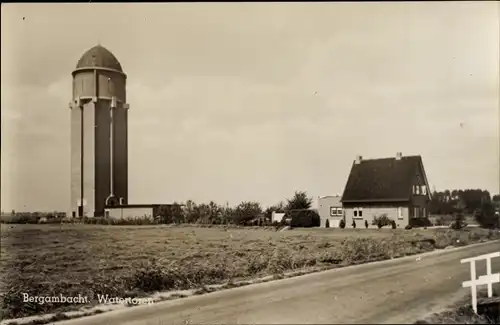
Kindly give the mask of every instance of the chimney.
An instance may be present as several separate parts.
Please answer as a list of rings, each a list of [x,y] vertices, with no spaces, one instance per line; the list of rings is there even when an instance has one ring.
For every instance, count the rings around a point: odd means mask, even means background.
[[[397,152],[396,156],[396,160],[401,160],[402,156],[402,153],[401,152]]]
[[[362,156],[358,155],[359,156],[356,156],[355,164],[360,164],[362,160]]]

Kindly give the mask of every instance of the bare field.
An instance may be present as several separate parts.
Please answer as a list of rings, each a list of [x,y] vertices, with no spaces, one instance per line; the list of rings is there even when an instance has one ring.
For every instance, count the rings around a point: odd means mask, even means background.
[[[443,229],[412,230],[372,229],[299,229],[279,232],[270,229],[240,228],[204,228],[189,226],[107,226],[63,224],[59,225],[7,225],[1,224],[1,318],[15,318],[51,312],[58,312],[76,309],[83,306],[54,303],[35,304],[22,302],[22,292],[35,296],[75,296],[80,295],[89,297],[89,305],[97,304],[96,294],[107,294],[118,297],[136,297],[160,291],[202,288],[207,285],[254,278],[267,275],[281,275],[287,271],[345,266],[430,251],[436,248],[461,245],[500,238],[500,232],[476,228],[458,231]]]

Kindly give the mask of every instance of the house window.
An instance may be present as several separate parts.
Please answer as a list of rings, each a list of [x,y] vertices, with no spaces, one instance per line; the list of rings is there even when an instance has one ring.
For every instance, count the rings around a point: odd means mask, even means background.
[[[426,207],[422,208],[422,213],[424,218],[428,217],[426,215],[426,208],[424,208]]]
[[[419,211],[419,208],[418,207],[414,207],[414,217],[418,217],[419,213],[418,215]]]
[[[403,219],[403,209],[402,207],[398,207],[398,219]]]
[[[364,219],[362,218],[363,214],[362,208],[355,208],[354,211],[354,219]]]
[[[330,216],[336,216],[337,214],[337,209],[334,207],[330,207]]]
[[[415,186],[416,190],[416,194],[419,195],[420,193],[420,186],[417,185]]]
[[[337,214],[338,216],[342,216],[343,214],[343,209],[341,208],[337,208]]]
[[[421,189],[421,191],[423,195],[427,195],[427,188],[424,184]]]

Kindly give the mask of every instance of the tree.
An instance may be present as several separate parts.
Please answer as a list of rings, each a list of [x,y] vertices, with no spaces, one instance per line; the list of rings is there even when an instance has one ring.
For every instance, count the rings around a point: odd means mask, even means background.
[[[329,220],[327,219],[325,224],[325,228],[330,228]]]
[[[211,212],[210,208],[208,204],[203,203],[198,205],[197,205],[195,209],[195,214],[197,218],[195,222],[201,224],[211,224],[210,214]]]
[[[286,210],[305,209],[309,209],[312,205],[312,199],[307,196],[306,192],[298,191],[297,190],[292,198],[287,200]]]
[[[228,202],[226,202],[226,205],[222,207],[220,207],[220,213],[221,223],[224,224],[232,223],[234,214],[235,209],[229,206]]]
[[[235,209],[233,216],[233,221],[235,224],[242,225],[248,224],[248,222],[255,218],[260,216],[262,213],[262,209],[259,202],[245,202],[240,203]]]
[[[346,225],[346,223],[344,219],[342,219],[339,224],[339,227],[342,229],[344,229]]]
[[[368,229],[369,225],[367,220],[365,220],[365,228]]]
[[[442,192],[438,192],[434,191],[433,195],[431,196],[431,200],[429,206],[429,210],[430,214],[451,214],[453,211],[453,207],[452,198],[449,190]]]
[[[475,218],[478,223],[481,227],[488,228],[495,228],[500,226],[499,223],[499,218],[495,213],[495,208],[491,200],[484,199],[481,205],[481,209],[476,213]]]
[[[209,222],[212,224],[222,224],[222,218],[221,207],[217,205],[214,201],[210,201],[209,205],[208,203],[209,217]]]
[[[480,208],[481,202],[484,199],[490,199],[490,194],[488,191],[479,189],[466,189],[464,190],[446,190],[442,192],[438,192],[434,191],[429,207],[429,212],[432,214],[452,214],[458,212],[469,214],[473,213]]]
[[[169,211],[173,222],[177,224],[183,223],[184,221],[184,216],[182,210],[182,205],[176,202],[175,201],[171,207],[170,205]]]
[[[354,219],[353,221],[352,226],[354,228],[356,228],[356,224]]]
[[[499,194],[492,196],[492,203],[497,211],[500,211],[500,194]]]
[[[198,220],[197,211],[197,205],[191,200],[187,200],[183,211],[184,221],[187,223],[194,223]]]
[[[184,215],[181,208],[181,204],[175,203],[171,205],[160,205],[158,211],[158,215],[156,216],[155,217],[158,222],[162,224],[179,223],[183,222],[184,218]]]

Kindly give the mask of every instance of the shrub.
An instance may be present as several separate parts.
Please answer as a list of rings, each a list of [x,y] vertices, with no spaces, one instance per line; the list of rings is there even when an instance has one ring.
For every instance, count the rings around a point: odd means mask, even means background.
[[[353,220],[352,227],[355,228],[356,228],[356,224],[355,220]]]
[[[319,214],[315,211],[311,210],[298,210],[296,211],[288,211],[285,216],[285,218],[291,218],[290,223],[290,227],[320,227],[320,218]]]
[[[328,218],[326,221],[325,227],[328,228],[330,227]]]
[[[414,228],[423,227],[427,227],[432,226],[432,223],[429,218],[412,218],[409,220],[409,224]]]
[[[497,215],[495,215],[495,209],[492,203],[488,201],[484,201],[481,205],[481,209],[475,213],[475,219],[478,224],[482,227],[491,229],[500,227],[500,217]]]
[[[458,213],[455,215],[455,219],[454,221],[450,226],[452,229],[459,230],[467,226],[467,224],[464,220],[464,216],[462,214]]]
[[[379,229],[385,226],[387,226],[391,225],[392,220],[385,214],[384,214],[379,217],[374,217],[373,222],[371,222],[379,228]]]
[[[262,208],[258,202],[250,202],[244,201],[239,204],[234,210],[232,221],[236,224],[243,225],[248,225],[251,221],[263,213]]]
[[[365,220],[365,228],[368,229],[369,225],[367,220]]]
[[[344,229],[346,225],[345,221],[346,220],[342,219],[339,224],[339,227],[342,229]]]
[[[391,222],[392,229],[396,229],[397,227],[396,223],[393,219]]]
[[[435,224],[437,226],[442,226],[446,225],[446,221],[444,217],[440,216],[442,217],[437,218]]]
[[[406,227],[405,225],[405,230],[411,230],[412,228],[412,227],[409,223]]]

